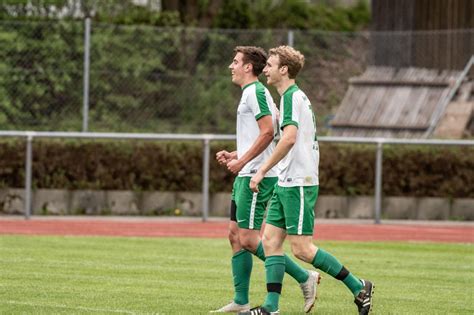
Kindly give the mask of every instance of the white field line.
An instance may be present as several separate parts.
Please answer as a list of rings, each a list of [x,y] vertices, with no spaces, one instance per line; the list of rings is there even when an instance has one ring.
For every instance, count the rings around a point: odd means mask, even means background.
[[[94,308],[86,307],[82,307],[80,306],[76,307],[64,305],[54,304],[44,304],[28,302],[14,301],[9,300],[11,301],[6,301],[0,302],[0,303],[5,304],[23,305],[35,307],[42,307],[59,308],[66,309],[81,310],[85,311],[104,312],[118,313],[129,314],[138,314],[135,312],[125,310],[113,309]]]

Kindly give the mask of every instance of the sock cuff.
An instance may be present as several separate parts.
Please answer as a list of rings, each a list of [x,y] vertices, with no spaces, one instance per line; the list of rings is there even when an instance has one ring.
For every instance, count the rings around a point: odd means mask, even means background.
[[[320,248],[318,248],[318,249],[314,258],[313,257],[312,265],[318,268],[323,264],[326,259],[327,255],[327,252]]]
[[[265,267],[271,266],[273,265],[277,265],[282,264],[280,265],[285,265],[285,256],[276,255],[274,256],[270,256],[266,257],[265,263]]]
[[[236,258],[247,253],[249,253],[247,250],[243,249],[239,251],[232,256],[232,258]]]

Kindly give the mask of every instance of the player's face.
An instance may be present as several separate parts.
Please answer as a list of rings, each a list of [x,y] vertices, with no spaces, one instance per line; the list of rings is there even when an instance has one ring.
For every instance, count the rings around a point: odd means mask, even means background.
[[[267,79],[267,84],[274,85],[281,81],[281,77],[280,68],[279,63],[280,65],[279,56],[275,55],[271,55],[268,59],[265,67],[263,70],[263,72]]]
[[[244,80],[245,70],[245,66],[243,62],[243,54],[239,51],[235,56],[232,62],[229,66],[229,69],[231,69],[232,78],[232,82],[237,85],[241,85]]]

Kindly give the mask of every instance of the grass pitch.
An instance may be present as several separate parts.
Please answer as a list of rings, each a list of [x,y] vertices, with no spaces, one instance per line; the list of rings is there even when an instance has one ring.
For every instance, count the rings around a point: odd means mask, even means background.
[[[0,314],[204,314],[223,305],[232,299],[232,280],[230,268],[230,249],[226,239],[86,237],[62,237],[0,236]],[[353,272],[360,277],[372,280],[376,284],[373,314],[474,314],[474,253],[472,244],[391,243],[320,242],[320,246],[335,255]],[[313,312],[317,314],[356,314],[356,308],[351,295],[342,283],[323,273],[318,300]],[[302,314],[302,296],[298,285],[289,276],[285,276],[280,308],[282,314]],[[258,305],[263,301],[265,294],[265,279],[263,263],[255,257],[251,286],[251,305]]]

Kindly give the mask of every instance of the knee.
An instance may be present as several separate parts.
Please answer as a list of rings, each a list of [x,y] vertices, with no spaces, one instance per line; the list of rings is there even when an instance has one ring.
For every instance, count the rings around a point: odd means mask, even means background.
[[[238,231],[236,231],[232,229],[230,229],[228,234],[228,238],[231,245],[234,246],[238,245],[240,244]]]
[[[313,258],[311,249],[309,246],[305,246],[305,244],[295,243],[291,245],[292,252],[295,256],[295,257],[301,260],[306,262],[311,263]]]
[[[241,235],[239,239],[240,243],[243,248],[247,250],[251,250],[252,249],[251,246],[252,245],[250,241],[247,237]]]
[[[260,240],[258,236],[259,235],[257,235],[250,233],[240,233],[240,236],[239,240],[242,247],[243,248],[253,253],[255,253],[257,249]]]
[[[270,238],[266,235],[264,234],[262,238],[262,242],[265,253],[272,253],[277,250],[277,242],[275,238]]]

